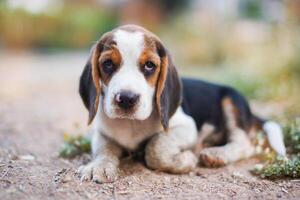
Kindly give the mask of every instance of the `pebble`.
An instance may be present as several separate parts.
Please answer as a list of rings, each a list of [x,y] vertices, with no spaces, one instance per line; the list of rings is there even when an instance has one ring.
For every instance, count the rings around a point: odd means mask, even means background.
[[[18,159],[31,161],[35,160],[35,157],[33,155],[22,155],[17,157],[20,158]]]

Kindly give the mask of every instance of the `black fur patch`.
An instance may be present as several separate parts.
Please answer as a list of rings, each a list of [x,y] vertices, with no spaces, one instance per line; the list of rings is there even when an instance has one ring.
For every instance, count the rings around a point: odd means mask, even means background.
[[[251,112],[249,105],[245,98],[238,92],[232,88],[203,81],[199,80],[192,79],[186,78],[182,78],[183,88],[183,99],[182,106],[185,113],[189,115],[195,120],[198,131],[204,123],[209,123],[216,127],[216,133],[222,133],[226,132],[226,120],[223,112],[222,105],[222,100],[227,97],[231,99],[234,105],[237,110],[237,125],[246,131],[250,129],[253,124],[254,117]]]
[[[89,111],[89,118],[93,117],[96,113],[95,107],[94,107],[97,94],[95,86],[93,82],[92,75],[92,73],[91,60],[89,59],[86,65],[80,78],[79,91],[81,97],[85,106]]]
[[[161,122],[165,130],[168,130],[169,120],[175,112],[179,105],[180,105],[182,97],[182,92],[181,94],[182,89],[181,84],[181,80],[180,80],[177,72],[169,56],[168,55],[169,59],[169,63],[167,76],[163,90],[161,96],[160,102],[161,108],[160,107],[161,117]]]

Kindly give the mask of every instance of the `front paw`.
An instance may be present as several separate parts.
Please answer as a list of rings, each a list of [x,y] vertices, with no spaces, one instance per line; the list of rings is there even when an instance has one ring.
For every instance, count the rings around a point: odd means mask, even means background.
[[[110,183],[115,181],[118,177],[118,169],[117,164],[111,161],[105,160],[95,160],[85,165],[81,166],[78,170],[78,173],[80,177],[81,181],[87,181],[92,180],[97,183]]]

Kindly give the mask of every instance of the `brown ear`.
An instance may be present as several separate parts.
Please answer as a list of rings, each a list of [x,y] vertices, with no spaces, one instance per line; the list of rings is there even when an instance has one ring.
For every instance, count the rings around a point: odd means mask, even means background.
[[[106,33],[106,34],[102,36],[99,42],[92,48],[90,56],[82,74],[80,80],[79,92],[84,103],[89,112],[89,116],[88,123],[89,125],[93,120],[97,112],[99,103],[99,100],[101,92],[101,76],[98,61],[99,63],[99,58],[102,51],[103,51],[107,41],[112,38],[110,33]]]
[[[161,65],[160,72],[157,84],[156,97],[156,103],[158,112],[159,112],[161,123],[165,131],[168,131],[169,125],[169,120],[175,112],[181,102],[181,82],[178,76],[177,70],[173,64],[170,56],[161,44],[158,44],[158,52],[161,58]]]

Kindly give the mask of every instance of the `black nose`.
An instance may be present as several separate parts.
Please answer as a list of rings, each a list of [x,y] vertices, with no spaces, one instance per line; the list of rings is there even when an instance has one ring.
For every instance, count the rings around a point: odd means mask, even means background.
[[[121,92],[116,94],[115,97],[115,101],[119,107],[123,108],[124,109],[129,109],[135,106],[139,99],[139,95],[129,91],[123,91]]]

